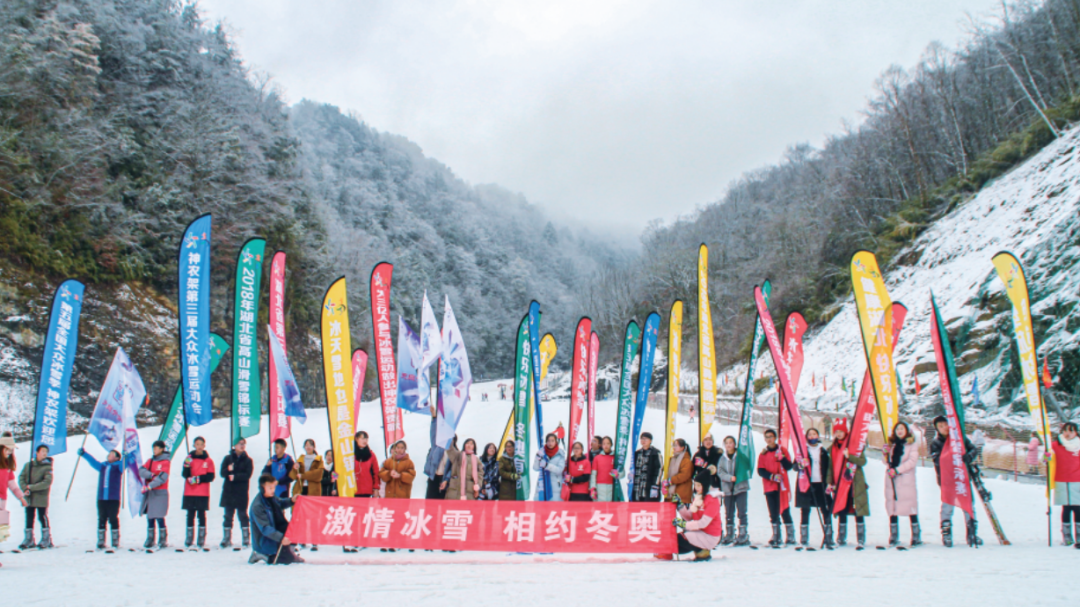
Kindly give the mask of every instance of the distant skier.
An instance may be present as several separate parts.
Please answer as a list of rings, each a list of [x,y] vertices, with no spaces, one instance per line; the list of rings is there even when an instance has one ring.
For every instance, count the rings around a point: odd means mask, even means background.
[[[560,444],[562,444],[565,448],[566,444],[566,432],[564,427],[561,421],[560,421],[555,431],[555,434]]]
[[[659,450],[652,446],[652,435],[648,432],[642,432],[640,436],[640,447],[634,455],[633,480],[633,491],[629,501],[636,502],[658,502],[661,498],[661,482],[663,466],[663,459]]]
[[[794,467],[785,448],[778,444],[776,430],[768,429],[763,433],[767,445],[758,456],[758,473],[761,478],[770,518],[773,534],[768,546],[778,547],[783,544],[796,545],[793,521],[790,512],[790,482],[787,473]],[[786,542],[781,539],[781,521],[786,533]]]
[[[986,442],[986,434],[979,428],[977,426],[971,434],[971,441],[975,447],[976,461],[979,465],[983,465],[983,452]]]
[[[49,450],[47,445],[39,445],[35,451],[34,460],[24,465],[19,477],[19,484],[28,503],[25,512],[25,536],[20,548],[24,550],[34,547],[45,549],[53,547],[48,515],[48,511],[50,491],[53,479],[53,460],[48,456]],[[42,528],[40,543],[34,544],[34,523],[35,513]]]
[[[821,445],[819,432],[811,426],[805,433],[807,444],[807,456],[809,463],[807,472],[810,482],[808,490],[804,492],[796,486],[796,505],[800,510],[800,544],[804,547],[809,546],[809,536],[811,512],[814,508],[818,508],[825,546],[831,548],[833,544],[831,516],[831,504],[826,492],[826,483],[831,465],[829,450]]]
[[[291,481],[290,473],[295,466],[295,462],[291,456],[285,453],[289,443],[280,437],[273,442],[274,453],[262,470],[263,475],[269,474],[277,480],[277,486],[276,493],[278,497],[285,497],[289,496]]]
[[[569,501],[581,501],[588,502],[592,501],[590,489],[590,484],[592,468],[588,457],[585,453],[582,443],[576,441],[572,446],[571,456],[566,468],[564,482],[569,485]]]
[[[909,516],[911,528],[911,546],[921,545],[921,530],[918,517],[918,496],[916,478],[916,471],[918,464],[918,445],[910,428],[905,422],[898,422],[894,427],[889,443],[883,450],[883,454],[886,459],[886,471],[884,483],[886,510],[889,516],[890,528],[889,547],[899,546],[899,516]]]
[[[1036,476],[1040,475],[1039,462],[1040,464],[1040,451],[1042,443],[1037,433],[1033,433],[1027,447],[1026,462],[1028,466],[1028,474]]]
[[[1051,442],[1052,449],[1047,454],[1047,460],[1056,460],[1055,477],[1054,503],[1062,508],[1061,517],[1063,546],[1075,545],[1080,546],[1077,542],[1080,538],[1080,437],[1077,432],[1077,425],[1071,421],[1062,424],[1058,438]]]
[[[99,473],[98,487],[96,492],[97,500],[98,527],[97,538],[97,549],[102,550],[106,549],[106,532],[111,525],[111,542],[113,549],[119,548],[120,532],[119,518],[121,481],[124,465],[119,452],[115,450],[109,451],[105,462],[99,462],[91,455],[80,448],[77,453],[86,460],[91,467]]]
[[[182,476],[185,480],[182,507],[187,512],[185,547],[190,549],[194,541],[199,549],[204,548],[207,533],[206,520],[206,513],[210,505],[210,486],[215,477],[215,465],[205,449],[205,439],[199,436],[193,441],[194,449],[184,461]],[[195,537],[195,525],[198,520],[197,541]]]
[[[609,437],[602,437],[601,442],[601,452],[594,457],[591,466],[592,471],[590,477],[590,495],[595,502],[611,502],[614,498],[614,488],[618,478],[618,472],[615,467],[613,448],[613,440]]]
[[[692,404],[689,408],[688,415],[688,422],[692,424],[695,422],[695,408]]]
[[[147,516],[148,526],[148,536],[143,548],[150,549],[155,546],[155,531],[159,529],[156,542],[159,549],[167,548],[167,530],[165,522],[165,518],[168,512],[169,500],[168,483],[171,465],[171,456],[165,449],[165,441],[157,440],[152,445],[153,455],[139,470],[140,477],[144,482],[143,489],[144,499],[139,513]]]
[[[857,548],[861,550],[865,547],[866,536],[865,517],[870,516],[868,489],[863,468],[867,462],[865,451],[856,457],[850,453],[848,447],[848,426],[846,417],[835,418],[832,426],[833,440],[830,449],[830,458],[832,463],[827,481],[829,494],[835,498],[835,493],[842,479],[849,479],[850,485],[845,504],[833,504],[833,513],[838,519],[836,542],[838,546],[846,546],[847,520],[849,515],[855,515]]]
[[[241,545],[245,548],[250,547],[250,523],[248,514],[249,494],[249,484],[254,471],[254,462],[246,452],[246,439],[241,438],[233,447],[229,454],[223,458],[220,468],[223,481],[222,494],[218,505],[224,509],[223,530],[223,537],[220,547],[224,549],[231,546],[232,531],[234,518],[239,518],[241,533]]]
[[[749,480],[737,481],[737,443],[735,437],[729,436],[724,438],[724,449],[717,459],[715,479],[720,481],[720,488],[723,498],[726,530],[722,542],[725,546],[732,544],[737,547],[750,545],[750,540],[748,534],[748,516],[747,512],[748,504]],[[712,449],[712,437],[707,435],[705,445]],[[735,534],[735,518],[738,513],[738,535]]]
[[[933,419],[933,424],[936,430],[936,435],[930,446],[930,455],[934,462],[938,485],[941,486],[941,472],[940,457],[945,444],[949,439],[949,426],[946,416],[940,415]],[[953,504],[942,502],[940,519],[943,543],[947,547],[952,547],[951,517],[955,508]],[[966,527],[966,540],[969,546],[974,547],[984,544],[977,534],[977,519],[973,515],[964,512]],[[971,465],[974,460],[974,446],[966,436],[963,438],[964,448],[963,463],[970,469]]]

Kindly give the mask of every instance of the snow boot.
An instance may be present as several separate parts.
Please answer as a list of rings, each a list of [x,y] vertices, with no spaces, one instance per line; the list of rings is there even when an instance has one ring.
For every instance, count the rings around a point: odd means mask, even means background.
[[[1066,546],[1066,547],[1074,545],[1073,528],[1073,524],[1070,522],[1066,523],[1062,523],[1062,545]]]
[[[1076,539],[1080,539],[1080,521],[1076,521],[1074,524],[1074,531],[1075,531],[1074,535]],[[1074,542],[1073,546],[1080,549],[1080,543]]]
[[[41,540],[37,546],[40,549],[46,549],[53,548],[54,546],[51,539],[51,532],[50,528],[46,527],[42,529],[41,536]]]
[[[707,561],[711,560],[711,550],[701,550],[695,552],[695,556],[694,561],[699,562]]]
[[[246,526],[241,527],[242,541],[242,547],[246,548],[250,547],[251,542],[250,529]]]
[[[922,545],[921,534],[921,527],[919,522],[913,521],[911,523],[911,547]]]
[[[799,529],[800,533],[800,544],[804,547],[808,547],[809,537],[809,524],[801,524]]]
[[[194,527],[190,526],[186,528],[185,542],[184,543],[185,548],[191,548],[194,542]]]
[[[750,539],[748,535],[748,530],[746,525],[740,525],[738,535],[736,539],[734,544],[736,547],[749,546],[750,544]]]
[[[220,549],[226,549],[231,547],[231,533],[232,529],[226,526],[223,530],[223,538],[220,544]]]
[[[158,548],[163,549],[167,547],[167,530],[164,526],[159,530],[158,537]]]
[[[269,564],[269,558],[265,555],[253,551],[248,561],[249,564],[255,564],[260,562],[264,562]]]
[[[120,529],[111,529],[111,544],[113,549],[119,549],[120,545]]]
[[[28,528],[24,530],[24,541],[17,547],[21,550],[27,550],[36,547],[37,545],[35,541],[33,529]]]
[[[205,526],[200,526],[198,530],[197,539],[197,545],[200,549],[204,548],[206,539],[207,531]]]
[[[824,529],[824,543],[825,547],[829,549],[833,549],[835,545],[833,541],[833,529],[831,523],[826,523]]]
[[[847,528],[847,523],[846,519],[841,519],[838,524],[837,529],[836,544],[839,546],[846,546]]]
[[[795,528],[793,523],[785,523],[785,532],[786,538],[785,545],[793,546],[796,545],[796,541]]]
[[[983,545],[983,540],[977,536],[977,522],[974,519],[967,521],[967,530],[966,539],[969,547],[978,547]]]
[[[865,522],[856,522],[857,548],[865,548],[866,536],[866,527]]]
[[[103,529],[99,529],[97,532],[97,543],[96,548],[99,550],[104,550],[106,547],[106,531]]]
[[[723,534],[720,544],[725,546],[733,544],[735,541],[735,530],[733,521],[728,521],[725,527],[725,531]]]
[[[890,527],[890,534],[888,544],[889,547],[895,547],[899,545],[899,522],[890,522],[889,529]]]
[[[772,528],[773,534],[771,539],[769,540],[768,545],[771,547],[778,547],[782,544],[781,531],[781,525],[778,523],[773,523]]]
[[[146,549],[150,549],[154,547],[156,541],[155,536],[155,527],[149,525],[147,533],[147,538],[145,542],[143,547]]]
[[[951,521],[942,521],[941,525],[942,541],[944,546],[950,548],[953,546],[952,537],[952,530]]]
[[[674,560],[674,556],[669,553],[658,553],[653,555],[655,559],[659,560],[663,560],[670,561]]]

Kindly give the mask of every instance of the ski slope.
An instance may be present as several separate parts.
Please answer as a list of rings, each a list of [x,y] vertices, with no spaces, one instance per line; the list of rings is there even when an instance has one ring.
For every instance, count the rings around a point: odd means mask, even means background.
[[[68,502],[63,499],[82,436],[69,437],[69,452],[56,458],[50,517],[58,549],[10,554],[22,537],[22,509],[12,500],[13,538],[0,546],[0,588],[9,601],[47,605],[178,605],[204,607],[220,605],[447,605],[449,600],[471,605],[635,605],[695,601],[705,604],[836,605],[842,600],[888,605],[954,598],[958,604],[1074,604],[1071,571],[1075,571],[1080,550],[1047,547],[1044,489],[991,478],[987,483],[1013,547],[1000,547],[987,524],[980,529],[987,546],[978,550],[961,547],[946,549],[940,545],[937,489],[932,468],[919,468],[918,477],[925,546],[913,551],[855,551],[853,547],[826,552],[737,548],[718,549],[711,563],[657,562],[647,555],[566,555],[528,556],[486,552],[440,553],[382,553],[370,549],[348,556],[334,546],[302,553],[308,564],[285,567],[249,566],[246,552],[220,551],[216,546],[221,536],[220,483],[212,489],[207,553],[123,552],[112,555],[86,553],[96,542],[95,472],[81,464]],[[498,400],[496,382],[475,385],[459,435],[476,439],[481,445],[499,440],[512,403]],[[872,515],[868,520],[869,545],[887,542],[881,462],[868,465]],[[428,448],[428,417],[412,414],[405,417],[406,437],[413,460],[421,467]],[[750,532],[756,545],[768,540],[770,532],[759,480],[754,477],[750,497]],[[310,411],[306,425],[293,425],[297,447],[310,436],[323,452],[329,440],[324,408]],[[182,480],[177,472],[170,481],[170,545],[183,544]],[[226,453],[230,420],[220,419],[191,432],[205,437],[216,464]],[[360,427],[370,431],[373,449],[382,457],[382,443],[377,402],[363,404]],[[126,511],[121,512],[122,544],[139,548],[145,538],[145,518],[132,519]],[[548,429],[568,420],[567,400],[545,401],[544,418]],[[614,432],[615,400],[599,402],[596,425],[603,434]],[[258,470],[267,460],[266,432],[247,443]],[[647,410],[643,427],[659,437],[663,427],[661,410]],[[695,444],[696,427],[681,416],[676,433]],[[140,431],[145,452],[160,430],[151,426]],[[29,455],[29,446],[21,443],[17,455],[21,467]],[[421,474],[414,485],[413,496],[421,496],[425,480]],[[718,439],[734,432],[731,427],[718,427],[713,430]],[[92,438],[86,448],[97,456],[103,451]],[[812,521],[812,543],[820,543],[820,531]],[[178,453],[173,460],[177,470],[184,455]],[[905,521],[901,538],[909,538]],[[853,521],[848,540],[854,544]],[[492,402],[479,400],[486,391]]]

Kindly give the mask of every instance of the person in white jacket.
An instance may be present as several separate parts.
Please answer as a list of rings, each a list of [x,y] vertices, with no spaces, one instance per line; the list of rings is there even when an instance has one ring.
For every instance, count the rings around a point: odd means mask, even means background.
[[[544,492],[545,476],[550,480],[551,494],[546,496],[546,501],[561,501],[561,489],[563,482],[563,473],[566,466],[566,456],[564,451],[560,448],[557,436],[552,432],[546,436],[544,448],[537,453],[532,469],[542,472],[538,475],[537,484],[537,496]]]

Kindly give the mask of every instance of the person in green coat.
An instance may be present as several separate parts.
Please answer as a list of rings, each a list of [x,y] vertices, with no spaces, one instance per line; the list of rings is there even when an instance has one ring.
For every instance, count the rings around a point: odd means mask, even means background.
[[[854,515],[856,520],[857,550],[865,548],[866,531],[864,517],[870,516],[868,489],[863,469],[867,462],[865,451],[857,457],[850,454],[847,447],[847,439],[848,431],[846,418],[841,417],[835,420],[832,428],[833,438],[830,456],[834,465],[828,466],[826,483],[828,494],[834,498],[839,479],[837,469],[843,475],[851,474],[852,478],[846,504],[833,504],[833,514],[839,518],[837,529],[837,545],[846,546],[847,524],[847,516]]]
[[[517,483],[520,476],[514,460],[515,444],[511,439],[505,443],[503,456],[499,460],[498,465],[499,483],[498,500],[505,501],[513,501],[517,500]]]
[[[35,547],[42,549],[53,547],[47,512],[49,504],[49,497],[53,476],[53,460],[48,455],[49,450],[47,445],[39,445],[35,452],[35,457],[32,461],[25,464],[19,476],[19,488],[24,492],[27,503],[25,510],[25,537],[19,549],[25,550]],[[40,543],[35,543],[34,534],[34,524],[35,514],[42,527]]]

